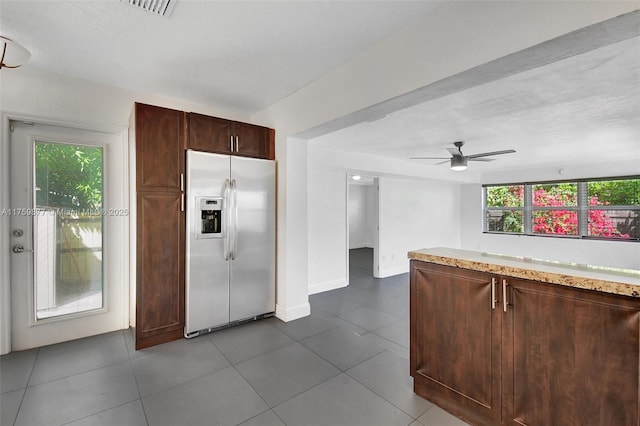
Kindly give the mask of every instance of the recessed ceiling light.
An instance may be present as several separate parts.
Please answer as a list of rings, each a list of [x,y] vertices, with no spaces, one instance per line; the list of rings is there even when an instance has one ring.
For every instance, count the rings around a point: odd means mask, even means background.
[[[359,181],[361,178],[361,176],[359,175],[352,175],[351,178],[356,181]]]

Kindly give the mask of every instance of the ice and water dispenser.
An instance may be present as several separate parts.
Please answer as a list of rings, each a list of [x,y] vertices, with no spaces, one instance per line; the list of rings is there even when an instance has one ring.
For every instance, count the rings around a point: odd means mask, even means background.
[[[220,238],[224,237],[224,228],[223,217],[224,201],[224,197],[198,197],[198,208],[197,213],[199,220],[200,228],[196,238]]]

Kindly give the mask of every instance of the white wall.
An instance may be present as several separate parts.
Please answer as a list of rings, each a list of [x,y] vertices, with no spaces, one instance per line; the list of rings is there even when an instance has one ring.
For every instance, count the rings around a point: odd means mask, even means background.
[[[482,234],[482,193],[480,184],[466,184],[461,186],[461,215],[460,219],[461,239],[461,248],[465,249],[517,256],[532,257],[540,259],[640,270],[640,244],[633,242],[568,239],[545,237],[486,234]],[[637,174],[640,167],[639,161],[623,161],[615,163],[605,163],[585,165],[563,165],[563,175],[558,174],[559,167],[497,172],[483,176],[483,183],[505,183],[535,181],[622,176]]]
[[[347,176],[357,170],[363,174],[377,175],[380,188],[379,199],[380,230],[379,239],[379,271],[375,272],[375,276],[382,277],[408,272],[407,251],[414,249],[435,246],[459,247],[459,183],[428,179],[418,176],[401,176],[401,171],[406,170],[405,163],[378,157],[373,162],[371,156],[352,153],[341,153],[339,162],[334,154],[319,146],[316,142],[309,142],[308,161],[309,165],[308,184],[308,245],[309,257],[308,278],[310,294],[341,287],[348,284],[347,255]],[[375,200],[374,186],[370,184],[371,190],[370,204]],[[327,209],[331,209],[334,214],[326,214]],[[375,224],[374,214],[371,219]]]
[[[0,105],[2,112],[33,116],[39,118],[70,123],[77,123],[82,126],[113,127],[123,129],[128,128],[128,120],[134,102],[146,103],[186,111],[245,121],[249,117],[232,111],[227,111],[211,106],[204,106],[177,99],[169,98],[147,93],[130,91],[87,81],[43,72],[31,69],[26,66],[13,70],[4,70],[0,78],[1,89],[0,98]]]
[[[348,282],[346,257],[347,235],[346,202],[347,194],[346,171],[314,166],[309,170],[307,191],[308,195],[308,282],[309,295],[328,290],[346,286]]]
[[[381,177],[379,181],[380,188],[379,193],[380,202],[379,270],[375,276],[384,277],[408,272],[409,264],[407,257],[408,251],[424,248],[441,246],[458,248],[460,241],[459,225],[460,221],[460,184],[433,180],[419,180],[407,178]]]
[[[364,247],[373,248],[374,240],[375,224],[374,209],[378,207],[374,205],[374,196],[373,192],[375,188],[373,184],[355,184],[349,183],[349,202],[348,206],[349,224],[349,249],[364,248]]]

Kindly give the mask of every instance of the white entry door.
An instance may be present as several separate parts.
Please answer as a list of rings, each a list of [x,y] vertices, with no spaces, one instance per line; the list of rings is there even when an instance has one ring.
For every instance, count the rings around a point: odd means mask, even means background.
[[[127,152],[122,135],[15,121],[10,122],[10,209],[2,213],[10,216],[10,230],[11,342],[12,350],[21,350],[75,339],[128,327],[128,239]]]

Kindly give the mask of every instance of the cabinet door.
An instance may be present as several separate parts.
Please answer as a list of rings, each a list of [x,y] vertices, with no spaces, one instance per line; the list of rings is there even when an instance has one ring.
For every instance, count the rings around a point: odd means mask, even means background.
[[[630,298],[510,278],[508,278],[509,315],[505,315],[505,414],[510,425],[603,425],[639,425],[638,397],[640,312],[638,301]]]
[[[136,151],[137,191],[180,191],[181,175],[184,171],[184,136],[185,112],[178,111],[149,105],[135,103],[134,111],[135,116],[133,123],[135,128],[132,133],[135,138]]]
[[[235,152],[237,155],[260,158],[273,159],[270,153],[270,129],[245,123],[235,122],[234,125],[234,131],[236,139]]]
[[[232,144],[232,131],[233,123],[229,120],[192,113],[189,113],[189,148],[195,150],[225,154],[231,154]]]
[[[411,308],[410,319],[411,347],[411,370],[414,377],[414,389],[416,393],[457,414],[469,421],[484,424],[488,418],[499,422],[501,417],[501,396],[500,391],[501,369],[501,312],[498,305],[492,309],[492,275],[485,273],[415,261],[411,262]]]
[[[181,193],[169,193],[139,192],[137,196],[137,234],[136,323],[136,349],[142,348],[182,337],[184,321],[184,215],[181,211]]]

